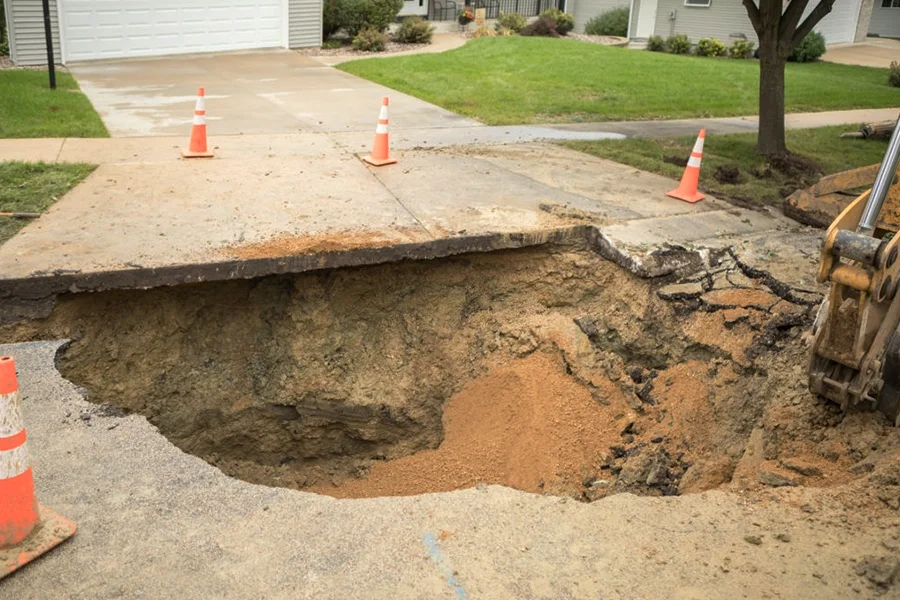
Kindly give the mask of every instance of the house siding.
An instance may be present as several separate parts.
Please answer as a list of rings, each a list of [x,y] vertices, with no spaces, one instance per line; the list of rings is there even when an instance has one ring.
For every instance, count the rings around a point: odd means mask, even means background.
[[[8,27],[10,35],[11,58],[17,65],[26,66],[45,65],[47,61],[47,55],[44,26],[42,3],[34,0],[5,0],[8,5]],[[55,62],[61,63],[59,27],[55,0],[50,0],[51,26],[53,41]]]
[[[575,18],[575,31],[580,32],[584,32],[584,27],[588,20],[610,9],[623,6],[628,7],[630,3],[628,0],[575,0],[573,14]]]
[[[900,38],[900,8],[883,8],[881,5],[881,0],[875,0],[868,31],[868,33],[884,37]]]
[[[686,34],[693,44],[703,37],[717,37],[727,44],[740,34],[744,34],[748,40],[758,43],[758,39],[744,7],[739,0],[711,0],[710,7],[701,7],[685,6],[684,0],[659,0],[658,4],[655,27],[655,34],[666,38],[675,33]],[[674,13],[674,19],[669,18]]]
[[[288,15],[289,21],[288,28],[289,48],[319,46],[322,42],[322,0],[289,0]]]

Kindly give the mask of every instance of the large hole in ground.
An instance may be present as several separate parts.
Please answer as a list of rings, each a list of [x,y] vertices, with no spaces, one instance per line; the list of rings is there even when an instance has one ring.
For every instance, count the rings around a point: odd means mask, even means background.
[[[175,445],[244,480],[346,497],[419,494],[492,483],[591,500],[620,491],[664,495],[711,489],[763,464],[772,476],[815,485],[847,480],[846,467],[897,438],[872,415],[838,429],[844,418],[836,407],[817,401],[806,392],[804,333],[816,300],[720,253],[709,269],[677,282],[641,279],[580,247],[555,246],[444,259],[147,290],[61,296],[51,317],[6,328],[17,339],[67,337],[76,340],[60,355],[59,368],[65,377],[88,390],[89,400],[144,414]]]

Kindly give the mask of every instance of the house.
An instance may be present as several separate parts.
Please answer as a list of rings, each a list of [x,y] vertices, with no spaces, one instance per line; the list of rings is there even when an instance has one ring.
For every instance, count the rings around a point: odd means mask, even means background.
[[[589,18],[615,7],[629,4],[631,11],[628,38],[637,42],[643,41],[652,35],[667,37],[675,33],[686,34],[694,44],[702,37],[715,37],[727,43],[736,39],[746,39],[759,42],[741,0],[569,0],[569,10],[576,17],[576,31],[581,30]],[[890,37],[900,37],[900,0],[836,0],[830,13],[818,23],[815,29],[824,35],[827,44],[862,42],[869,33]],[[810,0],[807,14],[818,4],[818,0]]]
[[[50,0],[52,36],[56,61],[62,64],[74,61],[153,56],[200,52],[317,46],[321,44],[322,28],[322,0],[194,0],[182,2],[174,0]],[[5,0],[11,60],[21,66],[46,64],[47,60],[42,4],[41,0]]]

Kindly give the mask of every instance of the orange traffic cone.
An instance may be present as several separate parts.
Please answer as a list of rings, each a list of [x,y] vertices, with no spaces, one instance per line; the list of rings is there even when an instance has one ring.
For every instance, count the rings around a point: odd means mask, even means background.
[[[38,504],[34,494],[34,483],[26,447],[26,432],[22,420],[14,359],[4,355],[0,360],[0,579],[8,575],[59,544],[73,535],[76,529],[75,523]]]
[[[182,156],[186,158],[213,157],[213,152],[208,151],[206,125],[205,88],[201,86],[198,90],[198,97],[196,102],[189,146],[189,148],[182,151]]]
[[[371,154],[363,159],[366,162],[375,166],[381,166],[396,163],[397,159],[391,157],[389,153],[389,135],[388,131],[389,123],[388,113],[389,97],[385,96],[383,98],[374,141]]]
[[[704,127],[700,132],[695,144],[679,185],[677,189],[667,192],[667,196],[675,198],[691,203],[695,203],[705,198],[704,194],[698,192],[698,186],[702,154],[706,132]]]

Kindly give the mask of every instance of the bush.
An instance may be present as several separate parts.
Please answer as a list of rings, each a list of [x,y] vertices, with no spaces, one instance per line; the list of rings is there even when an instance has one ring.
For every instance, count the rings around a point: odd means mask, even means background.
[[[648,38],[647,42],[646,49],[653,52],[665,52],[666,48],[666,42],[661,36],[653,35]]]
[[[821,55],[825,53],[826,49],[824,36],[816,31],[812,31],[793,47],[788,60],[796,62],[811,62],[817,60]]]
[[[896,61],[892,61],[890,65],[889,80],[889,85],[893,87],[900,87],[900,62]]]
[[[753,41],[738,39],[733,42],[729,48],[729,57],[737,59],[750,59],[753,55],[755,43]]]
[[[0,57],[9,55],[9,41],[4,39],[0,44]]]
[[[716,38],[701,38],[698,42],[695,52],[697,56],[715,57],[724,56],[726,53],[726,47],[724,43]]]
[[[505,37],[514,36],[518,34],[511,29],[504,27],[497,27],[496,30],[496,35],[499,37]]]
[[[585,33],[591,35],[600,35],[626,37],[627,33],[630,10],[628,6],[622,6],[605,11],[598,15],[589,19],[585,25]]]
[[[527,24],[527,18],[517,13],[501,13],[497,21],[496,26],[498,33],[504,28],[510,30],[514,33],[519,33]]]
[[[345,14],[345,18],[342,26],[350,36],[354,37],[365,27],[381,32],[385,31],[395,19],[403,4],[403,0],[344,0],[349,3]]]
[[[691,47],[691,43],[685,34],[675,34],[666,39],[666,46],[669,52],[673,54],[686,54],[690,53]]]
[[[556,27],[555,21],[546,17],[540,17],[540,18],[524,28],[520,31],[520,35],[525,36],[559,37]]]
[[[574,29],[575,21],[573,16],[556,8],[552,8],[540,13],[540,18],[547,18],[551,20],[555,23],[555,31],[560,35],[565,35]]]
[[[353,39],[352,44],[353,48],[359,51],[368,52],[379,52],[384,50],[388,41],[388,34],[371,27],[364,26]]]
[[[351,7],[351,0],[324,0],[323,5],[323,39],[326,39],[336,33],[345,26],[348,20]]]
[[[471,35],[472,38],[490,37],[494,37],[497,35],[493,29],[486,25],[480,25]]]
[[[396,31],[393,35],[393,39],[399,43],[412,44],[426,44],[431,43],[435,27],[423,19],[419,16],[411,16],[404,19]]]

